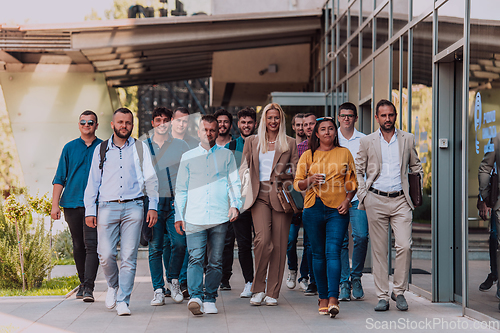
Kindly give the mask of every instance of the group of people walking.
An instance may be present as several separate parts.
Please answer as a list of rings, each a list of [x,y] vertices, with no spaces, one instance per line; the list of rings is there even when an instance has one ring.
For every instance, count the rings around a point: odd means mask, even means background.
[[[304,250],[298,283],[307,295],[319,294],[318,313],[335,317],[339,312],[339,301],[364,298],[361,280],[369,234],[372,244],[373,272],[378,300],[376,311],[389,310],[389,298],[395,300],[397,309],[405,311],[408,306],[403,294],[407,288],[411,251],[411,229],[413,204],[409,195],[408,173],[422,173],[412,134],[395,129],[396,109],[391,102],[382,99],[377,105],[375,118],[381,128],[366,137],[356,130],[357,110],[351,102],[340,105],[337,119],[298,113],[291,122],[296,139],[286,136],[286,115],[278,104],[270,103],[261,110],[258,126],[256,112],[249,107],[238,112],[238,128],[241,136],[233,140],[230,134],[234,115],[222,109],[211,115],[202,115],[198,128],[198,140],[188,135],[189,111],[183,107],[173,111],[160,107],[153,110],[152,132],[144,142],[131,138],[133,116],[129,109],[116,109],[111,124],[113,135],[103,142],[94,135],[98,125],[97,115],[90,110],[80,114],[79,127],[82,136],[64,146],[54,181],[52,218],[60,218],[62,205],[73,239],[76,266],[81,283],[76,297],[92,303],[95,276],[100,262],[108,287],[105,305],[120,315],[129,315],[130,296],[133,288],[139,243],[142,238],[149,242],[149,264],[154,293],[151,306],[163,305],[168,295],[178,304],[189,298],[188,309],[195,315],[217,313],[216,300],[219,290],[231,290],[234,241],[238,243],[238,256],[245,283],[240,297],[249,298],[252,305],[277,306],[288,254],[289,274],[285,285],[292,290],[296,286],[298,267],[296,246],[300,225],[304,227]],[[303,212],[294,214],[284,205],[283,198],[288,199],[282,180],[283,175],[291,175],[294,189],[304,196]],[[389,295],[387,257],[388,245],[387,232],[390,224],[395,234],[396,260],[393,292]],[[352,270],[349,263],[349,222],[352,227],[353,243]],[[120,242],[120,269],[117,264],[118,242]]]

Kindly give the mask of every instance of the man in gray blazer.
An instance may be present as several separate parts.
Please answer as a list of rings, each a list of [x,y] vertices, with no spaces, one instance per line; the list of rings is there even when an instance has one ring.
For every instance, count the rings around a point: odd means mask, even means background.
[[[395,128],[397,114],[395,106],[389,100],[381,100],[377,103],[375,119],[380,125],[380,129],[367,136],[360,139],[360,147],[355,161],[357,173],[359,206],[357,208],[366,210],[369,226],[369,234],[372,246],[373,273],[376,291],[379,301],[374,311],[385,311],[389,309],[388,252],[388,228],[390,224],[394,233],[396,253],[394,276],[394,287],[391,296],[399,310],[406,311],[409,307],[403,294],[407,288],[409,269],[411,260],[412,228],[412,211],[414,207],[409,191],[408,173],[419,173],[423,179],[422,167],[415,148],[414,135]]]

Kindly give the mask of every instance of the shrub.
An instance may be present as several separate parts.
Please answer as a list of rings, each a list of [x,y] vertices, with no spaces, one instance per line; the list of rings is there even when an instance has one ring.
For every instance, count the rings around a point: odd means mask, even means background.
[[[22,247],[24,256],[24,269],[26,285],[28,289],[40,286],[43,280],[52,269],[50,247],[50,236],[45,230],[42,222],[37,223],[33,223],[31,214],[27,213],[17,220],[19,228],[20,243]],[[19,256],[15,224],[5,218],[2,207],[0,207],[0,288],[18,288],[22,287],[22,277]]]
[[[57,234],[54,238],[54,251],[58,260],[64,259],[68,259],[73,258],[73,248],[71,234],[68,227],[61,232]]]

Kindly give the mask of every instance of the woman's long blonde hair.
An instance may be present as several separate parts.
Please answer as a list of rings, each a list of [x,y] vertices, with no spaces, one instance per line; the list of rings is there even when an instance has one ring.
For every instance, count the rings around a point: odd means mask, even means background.
[[[268,110],[275,110],[279,112],[280,116],[280,123],[277,137],[275,147],[281,151],[281,152],[285,152],[289,150],[289,148],[286,137],[286,133],[285,114],[280,105],[276,103],[271,103],[266,105],[262,112],[258,129],[258,144],[260,151],[264,154],[268,152],[268,144],[267,146],[268,137],[266,125],[266,119]]]

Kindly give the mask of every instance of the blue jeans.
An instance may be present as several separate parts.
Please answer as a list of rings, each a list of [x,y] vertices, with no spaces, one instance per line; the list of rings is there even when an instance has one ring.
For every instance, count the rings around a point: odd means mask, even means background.
[[[97,223],[98,245],[97,250],[103,272],[109,287],[114,288],[119,287],[117,295],[117,302],[124,302],[129,304],[130,298],[134,283],[136,270],[138,248],[140,239],[141,231],[144,215],[144,203],[141,199],[124,203],[112,202],[99,202],[98,210]],[[117,246],[119,240],[121,251],[120,249],[121,264],[119,270],[117,264]]]
[[[174,209],[170,198],[160,198],[160,202],[158,206],[158,220],[153,229],[153,237],[149,245],[149,264],[153,287],[154,290],[162,288],[165,292],[165,285],[163,277],[163,264],[165,267],[165,272],[168,283],[173,279],[180,279],[181,268],[183,263],[186,251],[186,242],[185,235],[178,234],[175,229],[175,222]]]
[[[287,249],[288,265],[289,270],[297,271],[298,269],[297,245],[297,241],[300,228],[300,225],[297,225],[292,222],[289,233]],[[300,277],[299,281],[303,279],[309,279],[309,270],[307,258],[307,247],[308,239],[306,234],[304,231],[303,246],[303,250],[302,259],[300,267]]]
[[[338,298],[341,269],[341,262],[340,257],[342,245],[345,233],[348,227],[349,219],[349,215],[340,215],[337,209],[328,207],[324,205],[320,198],[316,198],[316,201],[313,207],[305,208],[303,212],[303,221],[304,227],[309,236],[312,252],[312,265],[320,299],[327,299],[330,297]]]
[[[366,213],[364,210],[357,209],[360,201],[356,200],[357,201],[351,202],[352,206],[349,210],[349,218],[352,230],[353,245],[352,262],[352,271],[349,262],[349,237],[348,230],[346,231],[341,252],[341,263],[342,267],[341,272],[341,282],[349,282],[349,277],[354,278],[361,278],[366,256],[369,236],[368,235],[368,223]]]
[[[211,302],[215,303],[217,295],[217,291],[222,277],[222,257],[227,229],[227,223],[223,223],[214,227],[202,230],[195,233],[188,233],[186,237],[189,254],[189,261],[187,271],[187,277],[188,289],[191,299],[198,298],[206,302]],[[205,255],[209,256],[205,276],[205,283],[203,279]],[[202,291],[205,286],[205,292]]]

